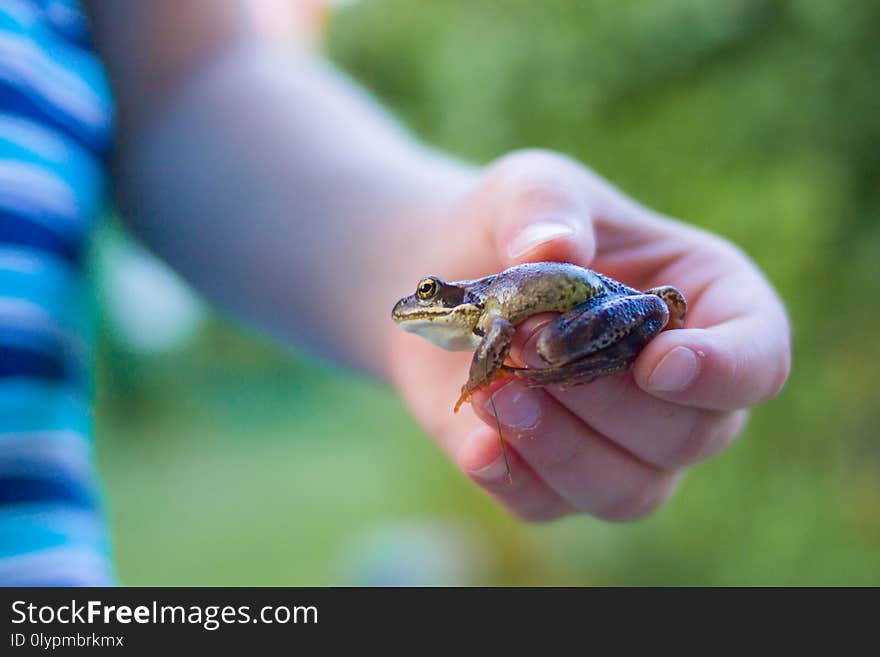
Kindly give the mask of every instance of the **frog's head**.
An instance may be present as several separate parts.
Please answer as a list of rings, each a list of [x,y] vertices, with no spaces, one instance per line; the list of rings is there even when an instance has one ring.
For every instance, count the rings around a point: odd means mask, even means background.
[[[451,350],[472,350],[479,344],[480,338],[474,331],[482,314],[485,291],[489,279],[448,283],[435,276],[428,276],[419,281],[415,293],[399,300],[392,310],[392,319],[407,331],[415,333],[444,349]]]

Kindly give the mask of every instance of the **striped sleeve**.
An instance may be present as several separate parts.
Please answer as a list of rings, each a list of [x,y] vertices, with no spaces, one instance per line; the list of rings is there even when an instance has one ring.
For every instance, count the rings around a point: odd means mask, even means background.
[[[112,583],[107,531],[93,455],[91,410],[92,334],[88,285],[83,269],[88,239],[101,208],[105,191],[102,158],[111,138],[112,112],[110,96],[99,62],[89,50],[86,23],[73,3],[62,0],[0,0],[0,585],[100,585]]]

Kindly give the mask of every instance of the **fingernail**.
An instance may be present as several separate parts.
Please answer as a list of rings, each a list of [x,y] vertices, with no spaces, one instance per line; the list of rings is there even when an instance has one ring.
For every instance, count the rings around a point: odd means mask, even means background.
[[[575,231],[571,225],[557,221],[542,221],[527,226],[521,230],[511,242],[508,248],[508,253],[511,258],[518,258],[540,245],[556,239],[573,235]]]
[[[671,350],[659,363],[648,378],[647,385],[650,389],[661,392],[679,392],[685,390],[694,380],[698,372],[699,364],[696,354],[690,349],[682,346],[678,346]]]
[[[490,414],[497,412],[499,422],[504,426],[514,429],[530,429],[537,425],[541,415],[541,406],[536,392],[515,383],[511,383],[498,390],[484,403],[484,410]],[[494,410],[491,402],[494,401]]]
[[[503,457],[499,457],[489,465],[469,473],[474,477],[486,482],[492,482],[501,480],[507,476],[507,467]]]

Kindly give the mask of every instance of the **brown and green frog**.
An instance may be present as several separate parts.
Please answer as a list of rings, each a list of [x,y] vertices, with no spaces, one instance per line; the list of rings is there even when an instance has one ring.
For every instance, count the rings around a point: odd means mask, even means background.
[[[552,385],[571,386],[590,382],[597,378],[627,369],[646,345],[663,330],[684,327],[687,306],[683,293],[671,286],[656,287],[642,292],[595,271],[569,263],[539,262],[518,265],[480,279],[447,282],[435,276],[423,277],[413,294],[398,301],[392,311],[392,317],[403,329],[417,334],[446,350],[474,350],[468,379],[455,406],[456,411],[476,391],[502,375],[514,376],[533,387]],[[539,334],[536,349],[547,368],[518,368],[505,364],[517,325],[533,315],[547,312],[561,313]]]

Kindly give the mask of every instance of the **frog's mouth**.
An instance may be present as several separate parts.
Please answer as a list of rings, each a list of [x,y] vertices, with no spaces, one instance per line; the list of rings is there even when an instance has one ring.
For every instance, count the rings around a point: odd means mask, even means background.
[[[437,307],[433,308],[422,308],[415,310],[411,308],[404,312],[395,312],[392,317],[401,324],[413,321],[442,322],[447,318],[451,318],[456,312],[448,308]],[[455,323],[453,320],[449,323]]]
[[[391,314],[394,321],[402,325],[409,322],[422,321],[441,323],[445,325],[466,326],[471,330],[477,315],[480,311],[480,307],[474,304],[459,304],[455,306],[436,305],[424,306],[413,303],[410,298],[404,298],[395,305]]]

